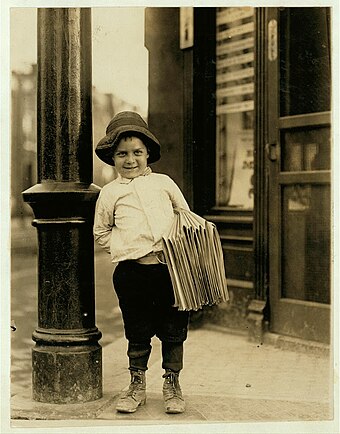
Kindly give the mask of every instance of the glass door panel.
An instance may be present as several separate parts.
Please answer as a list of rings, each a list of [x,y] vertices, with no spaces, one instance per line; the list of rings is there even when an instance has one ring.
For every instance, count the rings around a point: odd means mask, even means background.
[[[282,8],[280,16],[280,115],[285,116],[326,111],[330,110],[330,31],[329,12],[328,8],[312,7],[299,7],[297,8]]]
[[[323,303],[330,303],[330,187],[324,185],[296,184],[282,187],[282,244],[281,297]]]
[[[281,135],[281,171],[303,171],[326,170],[330,170],[331,166],[330,159],[330,151],[331,147],[330,140],[330,127],[319,127],[321,128],[302,129],[283,131]]]

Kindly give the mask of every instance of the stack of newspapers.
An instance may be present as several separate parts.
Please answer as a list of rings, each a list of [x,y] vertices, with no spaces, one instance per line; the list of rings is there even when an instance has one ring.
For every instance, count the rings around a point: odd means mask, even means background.
[[[175,305],[180,310],[197,310],[206,305],[213,305],[229,299],[226,280],[222,248],[219,236],[215,225],[192,212],[182,209],[176,209],[174,222],[167,236],[163,238],[163,250],[173,285],[175,300]]]

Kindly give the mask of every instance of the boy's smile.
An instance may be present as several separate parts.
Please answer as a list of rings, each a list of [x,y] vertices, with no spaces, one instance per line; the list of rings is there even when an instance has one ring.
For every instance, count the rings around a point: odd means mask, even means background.
[[[125,178],[132,179],[137,177],[143,174],[147,166],[147,160],[149,156],[148,151],[142,140],[134,136],[122,138],[118,144],[114,152],[113,159],[117,171],[121,176]]]

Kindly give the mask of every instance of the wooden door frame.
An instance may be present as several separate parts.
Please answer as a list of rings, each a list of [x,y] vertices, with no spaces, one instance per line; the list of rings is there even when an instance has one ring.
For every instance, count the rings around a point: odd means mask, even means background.
[[[295,337],[329,343],[330,337],[330,305],[319,303],[285,298],[281,298],[281,254],[282,250],[281,241],[281,185],[280,181],[282,177],[280,173],[280,131],[284,130],[287,125],[298,121],[299,116],[291,116],[280,119],[279,106],[279,52],[277,47],[277,58],[267,61],[267,68],[265,68],[267,76],[266,99],[268,109],[267,132],[267,140],[266,147],[268,151],[267,159],[268,169],[268,231],[269,273],[270,277],[269,294],[271,311],[270,318],[270,330],[274,332]],[[267,29],[271,20],[275,20],[279,30],[279,13],[278,8],[266,8],[265,21]],[[330,115],[321,112],[318,123],[313,125],[321,125],[330,122]],[[267,48],[265,52],[269,53],[271,38],[266,29]],[[318,173],[319,178],[325,178],[322,173]],[[279,40],[279,33],[277,33],[277,45]],[[272,150],[278,156],[271,155]],[[307,180],[309,174],[304,174]]]

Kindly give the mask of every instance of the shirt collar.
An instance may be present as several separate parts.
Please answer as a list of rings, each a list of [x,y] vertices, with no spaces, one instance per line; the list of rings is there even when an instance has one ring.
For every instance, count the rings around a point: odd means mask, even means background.
[[[130,179],[122,177],[119,173],[116,180],[121,184],[128,184],[132,182],[135,178]],[[148,166],[147,166],[144,171],[140,176],[147,176],[151,174],[152,173],[152,169]]]

